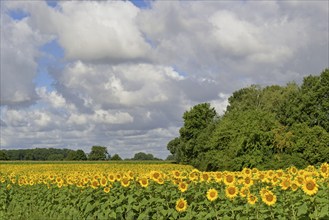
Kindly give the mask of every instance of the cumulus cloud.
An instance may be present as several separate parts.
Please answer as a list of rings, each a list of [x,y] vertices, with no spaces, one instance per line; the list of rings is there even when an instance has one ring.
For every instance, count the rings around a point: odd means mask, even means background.
[[[91,146],[95,144],[107,146],[111,154],[118,153],[124,157],[132,157],[134,153],[142,151],[152,153],[156,156],[164,158],[168,153],[165,147],[168,141],[178,135],[179,128],[182,124],[182,114],[196,104],[209,101],[221,115],[228,104],[228,98],[233,91],[252,84],[279,84],[283,85],[292,80],[299,82],[308,74],[316,74],[328,66],[328,1],[213,1],[209,2],[195,1],[154,1],[147,10],[138,8],[128,1],[59,1],[55,8],[48,6],[44,1],[8,1],[1,4],[6,9],[1,12],[1,122],[1,147],[29,146],[34,147],[50,146],[59,147],[81,148],[88,152]],[[55,81],[51,87],[36,87],[33,82],[40,64],[36,61],[40,54],[40,47],[53,39],[64,51],[64,65],[57,68],[49,68],[48,72]],[[28,16],[21,20],[15,20],[8,15],[10,10],[23,10]],[[18,107],[25,103],[31,105]]]
[[[47,41],[48,38],[41,35],[30,27],[28,23],[28,18],[18,21],[12,19],[7,15],[2,12],[1,15],[1,42],[0,46],[1,52],[1,105],[8,105],[12,106],[21,105],[28,105],[35,102],[34,101],[38,98],[35,92],[35,87],[33,80],[37,72],[37,64],[36,60],[39,55],[38,47]]]
[[[43,32],[56,35],[59,43],[65,51],[66,58],[70,60],[76,60],[102,62],[127,62],[137,60],[146,60],[151,48],[149,44],[145,41],[136,23],[136,16],[141,10],[128,1],[60,1],[56,8],[49,8],[45,2],[38,3],[31,2],[20,5],[14,3],[9,4],[10,8],[15,8],[21,6],[25,10],[31,13],[31,25],[36,26]]]

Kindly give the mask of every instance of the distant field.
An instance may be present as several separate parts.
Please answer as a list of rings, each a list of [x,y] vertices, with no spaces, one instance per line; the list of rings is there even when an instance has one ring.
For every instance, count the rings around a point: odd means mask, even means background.
[[[58,162],[13,161],[0,163],[0,219],[118,219],[329,219],[329,167],[326,162],[319,167],[309,166],[303,170],[299,170],[294,167],[284,170],[272,170],[262,171],[246,168],[239,172],[201,172],[189,166],[160,161],[80,162]]]

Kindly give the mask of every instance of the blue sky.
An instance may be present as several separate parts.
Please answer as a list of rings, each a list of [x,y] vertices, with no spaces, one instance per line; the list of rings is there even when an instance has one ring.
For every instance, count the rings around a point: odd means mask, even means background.
[[[194,105],[203,102],[209,102],[220,115],[225,111],[229,96],[238,89],[254,84],[263,86],[275,84],[282,85],[292,81],[301,82],[304,77],[310,74],[318,74],[328,66],[328,2],[320,1],[131,1],[92,1],[1,1],[1,8],[1,135],[1,148],[9,149],[16,148],[53,147],[79,149],[89,152],[92,145],[104,145],[112,155],[116,153],[125,158],[142,151],[164,159],[169,153],[166,148],[167,142],[177,136],[182,123],[182,114]]]

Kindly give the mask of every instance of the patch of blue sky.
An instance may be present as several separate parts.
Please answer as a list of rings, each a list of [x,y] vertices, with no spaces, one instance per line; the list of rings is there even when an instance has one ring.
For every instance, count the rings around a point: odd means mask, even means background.
[[[64,56],[64,50],[59,44],[57,40],[58,39],[53,39],[53,40],[43,45],[40,49],[41,51],[52,55],[53,57],[58,58],[63,58]]]
[[[58,0],[46,0],[47,5],[53,8],[56,8],[58,4]]]
[[[54,84],[54,80],[49,73],[50,68],[51,69],[56,69],[56,71],[59,71],[64,68],[65,64],[64,59],[63,61],[64,56],[64,52],[63,48],[59,45],[56,39],[53,40],[45,44],[39,49],[43,54],[37,61],[38,65],[37,75],[34,80],[35,83],[37,87],[46,87],[47,91],[53,91],[54,89],[52,85]]]
[[[153,0],[128,0],[131,2],[136,6],[139,8],[143,9],[148,8],[152,7],[151,6],[151,1]]]
[[[154,50],[156,48],[158,44],[153,40],[150,38],[144,33],[143,32],[143,37],[147,44],[148,43]]]
[[[189,75],[184,71],[179,68],[175,65],[172,66],[172,67],[174,71],[178,73],[180,75],[178,76],[186,77]]]
[[[21,20],[25,18],[30,16],[30,14],[20,9],[14,9],[16,10],[12,10],[8,11],[8,14],[12,19],[17,20]]]

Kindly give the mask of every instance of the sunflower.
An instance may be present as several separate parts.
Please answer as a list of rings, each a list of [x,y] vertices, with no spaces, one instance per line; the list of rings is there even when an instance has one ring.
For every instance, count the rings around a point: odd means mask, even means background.
[[[252,171],[251,169],[252,174],[258,174],[259,172],[260,171],[256,168],[252,168]]]
[[[318,187],[316,181],[312,178],[307,178],[306,180],[305,178],[304,184],[303,182],[302,188],[305,194],[306,192],[306,194],[311,196],[317,193],[318,189]]]
[[[316,170],[314,166],[312,165],[308,165],[306,168],[307,171],[310,172],[314,172]]]
[[[254,205],[258,200],[258,199],[255,195],[251,194],[248,194],[247,199],[247,200],[250,205]]]
[[[176,209],[178,212],[182,212],[186,211],[188,204],[187,206],[187,201],[185,199],[181,198],[180,199],[176,201]]]
[[[89,178],[88,177],[84,177],[83,179],[83,183],[85,186],[88,182],[89,184]]]
[[[290,186],[292,190],[292,191],[296,191],[299,187],[299,185],[297,181],[295,180],[291,182],[291,186]]]
[[[225,185],[229,185],[234,184],[235,180],[235,176],[232,174],[228,174],[224,176],[223,180]]]
[[[275,174],[273,170],[268,170],[266,173],[266,178],[271,179],[272,179],[272,178]]]
[[[145,188],[148,186],[148,179],[144,177],[142,178],[140,178],[139,181],[140,185]]]
[[[294,179],[298,181],[296,182],[300,185],[299,186],[303,185],[305,180],[304,176],[298,176]]]
[[[154,181],[158,180],[161,176],[161,174],[157,171],[152,171],[150,174],[151,179],[155,180]]]
[[[259,175],[258,174],[258,179],[262,182],[264,182],[266,178],[265,174],[263,173],[258,173]]]
[[[63,182],[58,182],[57,184],[58,188],[61,188],[63,186]]]
[[[130,185],[130,181],[129,178],[125,177],[124,176],[121,180],[121,185],[124,187],[128,187]]]
[[[116,173],[115,175],[115,179],[119,181],[121,181],[122,177],[123,176],[119,173]]]
[[[276,186],[277,185],[279,184],[279,180],[278,176],[274,176],[271,181],[272,185]]]
[[[192,181],[197,181],[198,179],[198,177],[197,173],[193,172],[192,171],[189,175],[189,179]]]
[[[110,192],[110,188],[108,187],[106,187],[102,190],[106,193],[109,193]]]
[[[271,192],[272,191],[268,191],[263,195],[262,196],[262,200],[266,205],[271,206],[275,204],[277,200],[277,199],[276,195]]]
[[[245,186],[243,186],[240,190],[240,196],[242,197],[246,197],[249,193],[249,188]]]
[[[48,177],[49,180],[54,180],[55,176],[54,178],[54,175],[50,174]]]
[[[114,174],[110,173],[109,173],[107,177],[108,179],[108,181],[113,182],[115,182],[116,178]]]
[[[207,193],[207,198],[209,201],[213,201],[217,199],[218,197],[218,191],[216,189],[212,188],[208,190]]]
[[[260,191],[260,195],[263,196],[268,192],[269,192],[269,190],[265,188],[262,188]]]
[[[173,172],[172,170],[173,177],[176,178],[180,178],[181,176],[181,175],[180,171],[176,170],[174,170]]]
[[[242,173],[244,174],[242,175],[248,176],[252,174],[252,170],[249,168],[243,168]]]
[[[228,185],[230,186],[226,187],[225,194],[227,198],[232,199],[233,199],[238,195],[239,191],[237,187],[233,185]]]
[[[74,182],[72,178],[68,178],[67,181],[68,186],[69,185],[73,185],[73,181]]]
[[[182,192],[185,192],[187,190],[188,186],[188,184],[184,182],[180,182],[178,185],[178,189]]]
[[[57,184],[58,183],[63,181],[61,177],[57,177],[56,180]]]
[[[104,187],[106,186],[108,182],[106,178],[104,177],[102,177],[100,181],[100,185]]]
[[[253,181],[250,176],[246,176],[243,180],[243,181],[244,186],[251,187],[249,186],[253,185]]]
[[[292,175],[296,175],[298,172],[298,170],[295,166],[291,166],[289,170],[289,171]]]
[[[161,177],[157,179],[156,182],[161,185],[164,184],[164,179]]]
[[[215,173],[215,180],[218,184],[219,183],[222,181],[223,176],[222,172],[219,172],[219,171]]]
[[[276,171],[276,175],[279,179],[280,178],[283,176],[284,172],[282,169],[280,169]]]
[[[130,169],[127,173],[127,175],[130,179],[134,179],[134,174]]]
[[[208,182],[211,180],[209,173],[205,172],[204,171],[201,175],[201,181]]]
[[[100,185],[97,179],[93,179],[91,182],[91,186],[93,189],[97,189],[99,186]]]
[[[281,183],[281,189],[283,190],[287,190],[291,185],[291,180],[287,178],[283,179],[283,181]]]
[[[325,177],[325,178],[329,177],[329,167],[328,163],[322,163],[320,167],[320,172],[321,176]]]
[[[0,180],[1,183],[4,183],[6,181],[5,177],[1,177]]]

